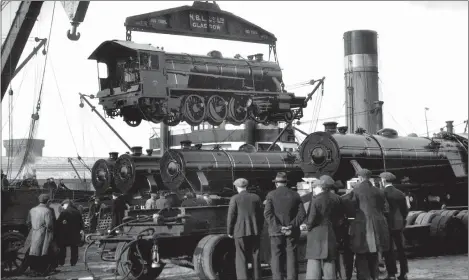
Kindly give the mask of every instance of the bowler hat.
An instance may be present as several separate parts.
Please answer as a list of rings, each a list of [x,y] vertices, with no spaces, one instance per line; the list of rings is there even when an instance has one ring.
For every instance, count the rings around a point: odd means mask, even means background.
[[[332,179],[333,178],[327,175],[322,175],[320,178],[321,181],[327,186],[333,186],[335,183],[336,182]]]
[[[370,170],[366,169],[362,169],[358,171],[357,174],[359,176],[367,178],[370,178],[372,174]]]
[[[397,177],[393,174],[389,172],[384,172],[380,174],[380,177],[384,179],[389,182],[391,182],[395,180],[396,178]]]
[[[239,178],[234,181],[233,185],[238,188],[246,188],[248,185],[248,180],[247,180],[244,178]]]
[[[50,196],[47,194],[41,194],[40,196],[39,194],[38,201],[39,199],[39,203],[43,203],[43,204],[48,202],[50,200]]]
[[[285,172],[278,172],[275,179],[271,182],[281,182],[286,183],[287,181],[287,176]]]

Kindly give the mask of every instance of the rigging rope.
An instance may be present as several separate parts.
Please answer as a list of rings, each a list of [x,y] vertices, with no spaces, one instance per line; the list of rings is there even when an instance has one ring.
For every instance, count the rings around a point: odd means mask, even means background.
[[[25,152],[22,163],[15,178],[16,179],[23,170],[25,166],[28,162],[31,156],[30,153],[32,148],[33,142],[37,129],[38,125],[39,115],[40,108],[44,82],[47,62],[49,55],[50,42],[55,12],[56,2],[54,2],[51,21],[48,38],[47,42],[48,42],[45,58],[44,67],[43,67],[41,83],[36,108],[36,113],[32,115],[32,119],[30,125],[30,129],[28,139],[26,146]]]

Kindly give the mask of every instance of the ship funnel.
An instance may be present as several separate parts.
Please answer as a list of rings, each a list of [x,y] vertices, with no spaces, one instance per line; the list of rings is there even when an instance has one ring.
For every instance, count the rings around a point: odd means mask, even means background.
[[[119,153],[117,152],[110,152],[109,155],[110,159],[115,160],[117,160]]]
[[[338,123],[336,122],[327,122],[323,123],[325,130],[325,132],[334,133],[338,132],[337,131],[337,127]]]
[[[132,147],[131,150],[133,156],[141,156],[142,154],[142,147],[140,146],[134,146],[136,147]]]
[[[454,129],[453,124],[454,121],[446,121],[446,131],[449,133],[454,133],[453,130]]]

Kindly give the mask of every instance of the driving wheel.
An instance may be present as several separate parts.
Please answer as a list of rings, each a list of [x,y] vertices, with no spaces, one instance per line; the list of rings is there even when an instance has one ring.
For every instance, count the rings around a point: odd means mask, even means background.
[[[259,123],[266,125],[269,123],[268,118],[269,120],[269,115],[267,112],[257,113],[257,111],[251,111],[250,114],[250,118]]]
[[[207,119],[210,124],[216,126],[220,125],[226,118],[228,114],[228,109],[227,102],[221,97],[217,95],[212,95],[209,99],[207,103]]]
[[[232,123],[237,125],[241,124],[245,122],[248,116],[247,99],[242,97],[233,97],[230,99],[229,106],[229,119]]]
[[[192,126],[196,126],[200,124],[204,119],[205,115],[205,106],[204,101],[202,97],[197,95],[190,95],[184,100],[183,111],[184,119],[188,124]]]
[[[181,121],[181,118],[179,113],[174,113],[172,112],[167,115],[167,116],[163,118],[163,123],[166,125],[170,126],[174,126],[178,125]]]
[[[28,267],[27,262],[27,256],[28,252],[22,252],[25,250],[20,250],[25,244],[26,239],[21,233],[15,232],[8,232],[2,235],[2,240],[1,245],[2,247],[1,260],[2,276],[6,276],[19,275],[23,273]]]

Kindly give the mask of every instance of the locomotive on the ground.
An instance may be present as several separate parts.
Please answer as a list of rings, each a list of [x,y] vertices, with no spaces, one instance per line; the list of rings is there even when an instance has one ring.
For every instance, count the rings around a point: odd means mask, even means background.
[[[206,56],[200,55],[170,53],[149,44],[139,44],[128,41],[111,40],[103,42],[88,58],[107,65],[107,77],[99,79],[100,89],[97,96],[107,115],[111,117],[121,116],[129,126],[138,126],[143,120],[175,126],[183,120],[194,127],[205,121],[217,126],[224,122],[242,125],[248,118],[264,123],[297,119],[301,119],[305,97],[298,97],[284,89],[281,68],[277,62],[264,61],[262,54],[251,55],[246,59],[239,56],[235,58],[226,58],[218,51],[211,51]]]
[[[306,175],[317,177],[325,174],[331,176],[336,180],[346,181],[355,176],[355,169],[351,161],[355,161],[360,167],[369,169],[376,176],[385,171],[393,172],[398,179],[396,186],[406,191],[411,191],[417,196],[421,197],[431,195],[443,197],[450,193],[454,202],[467,207],[467,190],[468,166],[467,139],[454,133],[442,132],[431,138],[421,137],[400,137],[394,129],[383,129],[375,135],[364,133],[346,133],[347,127],[341,127],[337,130],[337,122],[325,123],[326,132],[316,132],[311,134],[304,140],[299,149],[301,167]]]

